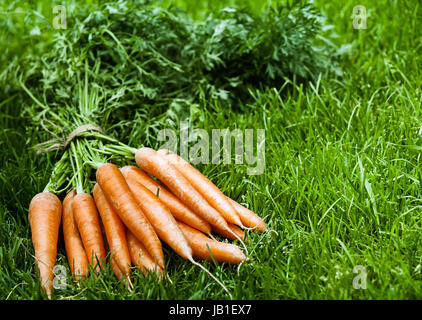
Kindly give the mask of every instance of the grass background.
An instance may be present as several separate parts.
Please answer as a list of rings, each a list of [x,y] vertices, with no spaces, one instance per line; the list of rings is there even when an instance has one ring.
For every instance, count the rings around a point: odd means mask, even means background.
[[[264,88],[253,92],[255,99],[240,112],[207,105],[199,109],[194,126],[209,131],[216,128],[266,129],[266,166],[263,175],[246,176],[246,165],[202,165],[198,168],[208,176],[229,196],[248,205],[266,220],[273,231],[269,239],[258,233],[248,233],[248,245],[253,262],[242,265],[238,273],[234,266],[204,263],[232,292],[234,299],[422,299],[422,200],[421,183],[422,119],[421,115],[422,88],[422,5],[416,1],[319,1],[315,3],[334,27],[338,37],[335,41],[346,46],[347,52],[341,60],[342,76],[324,78],[305,89],[294,85],[280,94],[281,88]],[[12,97],[2,97],[0,104],[0,299],[43,299],[34,262],[27,211],[31,197],[43,189],[48,180],[54,160],[54,154],[38,156],[29,148],[37,142],[26,131],[28,120],[21,116],[19,105],[15,105]],[[133,279],[136,290],[130,294],[109,270],[95,281],[92,277],[76,285],[68,276],[68,289],[55,291],[54,299],[227,299],[225,292],[204,273],[179,257],[165,246],[166,263],[171,281],[156,282],[135,271]],[[266,1],[222,1],[164,0],[157,5],[182,7],[198,20],[210,12],[232,4],[249,6],[259,12]],[[21,41],[10,42],[3,55],[0,73],[7,69],[7,60],[18,54],[20,45],[32,45],[25,35],[20,35]],[[353,6],[360,4],[367,8],[367,30],[354,30],[352,24]],[[23,23],[29,32],[43,19],[21,13],[8,16],[2,23]],[[365,267],[367,274],[367,290],[353,288],[354,268],[359,265]],[[21,9],[34,8],[52,18],[50,1],[39,1]],[[62,238],[57,263],[67,266]]]

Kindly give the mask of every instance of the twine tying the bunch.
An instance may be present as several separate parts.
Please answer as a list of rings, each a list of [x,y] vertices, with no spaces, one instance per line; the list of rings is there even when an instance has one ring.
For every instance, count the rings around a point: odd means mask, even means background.
[[[105,133],[101,128],[92,124],[85,124],[78,127],[69,134],[66,139],[61,138],[46,128],[42,122],[41,124],[46,131],[57,137],[41,143],[34,146],[35,149],[37,149],[37,154],[41,154],[43,153],[61,149],[61,150],[65,150],[71,141],[80,134],[89,131],[96,131],[101,133]],[[42,147],[46,145],[50,146],[44,148]]]

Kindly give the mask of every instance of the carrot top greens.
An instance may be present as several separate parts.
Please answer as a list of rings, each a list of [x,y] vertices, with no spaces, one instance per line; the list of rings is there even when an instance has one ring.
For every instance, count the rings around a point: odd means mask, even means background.
[[[258,16],[246,10],[226,8],[200,21],[194,21],[182,12],[174,9],[160,9],[148,2],[132,1],[119,1],[76,8],[68,14],[67,29],[57,31],[42,55],[28,57],[28,67],[23,72],[25,80],[36,90],[41,101],[55,107],[77,102],[75,74],[84,69],[84,62],[86,58],[91,69],[99,65],[98,72],[92,73],[91,85],[102,87],[106,99],[121,109],[117,116],[133,112],[137,109],[167,109],[170,104],[184,109],[192,102],[211,98],[227,104],[232,104],[247,97],[247,88],[263,85],[279,86],[285,78],[303,82],[317,78],[319,74],[331,66],[333,50],[329,49],[326,44],[317,46],[316,37],[322,37],[323,17],[313,6],[303,1],[291,5],[270,7]]]

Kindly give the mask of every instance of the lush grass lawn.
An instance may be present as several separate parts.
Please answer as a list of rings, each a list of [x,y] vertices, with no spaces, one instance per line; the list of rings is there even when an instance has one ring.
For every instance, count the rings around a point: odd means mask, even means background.
[[[338,35],[338,44],[350,45],[340,61],[343,76],[328,76],[305,88],[294,85],[287,88],[265,88],[252,92],[255,98],[250,104],[231,110],[213,105],[204,105],[195,117],[194,127],[210,131],[215,128],[266,129],[265,171],[262,175],[246,176],[247,165],[199,165],[200,169],[228,195],[246,204],[269,222],[270,236],[249,232],[247,241],[252,261],[243,265],[238,270],[233,266],[204,263],[232,291],[234,299],[422,299],[422,193],[421,189],[422,109],[422,8],[418,1],[317,1],[317,5],[326,15]],[[29,200],[47,184],[55,154],[38,156],[28,148],[36,142],[26,132],[27,120],[20,116],[20,108],[11,101],[0,102],[0,181],[0,299],[43,299],[36,272],[27,216]],[[150,280],[137,271],[132,279],[136,290],[129,293],[110,271],[96,280],[91,278],[76,285],[68,276],[68,289],[55,291],[55,299],[224,299],[228,296],[212,279],[165,247],[166,261],[171,282]],[[367,10],[367,30],[353,30],[352,9],[357,4],[365,5]],[[192,7],[193,16],[200,16],[199,10],[212,10],[221,6],[221,2],[211,1],[197,8],[188,1],[178,2],[187,10]],[[352,272],[357,265],[366,269],[366,289],[354,289],[353,278],[364,274]],[[63,243],[60,239],[58,263],[67,266]]]

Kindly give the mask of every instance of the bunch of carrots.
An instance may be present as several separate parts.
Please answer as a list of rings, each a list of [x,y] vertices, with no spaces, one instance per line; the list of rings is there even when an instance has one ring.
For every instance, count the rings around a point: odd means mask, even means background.
[[[248,252],[243,240],[243,229],[248,228],[264,231],[266,224],[259,216],[226,196],[209,180],[187,162],[175,154],[163,149],[157,151],[143,146],[139,149],[130,147],[116,138],[116,128],[124,124],[129,126],[133,123],[129,118],[118,124],[111,122],[109,115],[116,109],[129,109],[131,105],[121,105],[117,95],[109,95],[104,92],[101,85],[92,81],[91,77],[101,69],[101,60],[90,66],[87,60],[75,74],[78,85],[77,93],[69,92],[68,105],[59,106],[46,103],[45,96],[36,96],[24,82],[20,84],[33,103],[29,107],[34,113],[34,126],[41,127],[51,135],[50,139],[35,146],[38,153],[60,151],[60,159],[56,162],[50,179],[42,192],[33,197],[29,207],[29,218],[36,261],[40,272],[41,284],[48,297],[52,295],[53,281],[60,225],[62,227],[67,259],[75,280],[86,278],[90,273],[96,276],[109,262],[117,278],[127,282],[131,289],[131,269],[133,265],[146,273],[154,272],[161,278],[165,270],[162,240],[179,255],[205,271],[231,295],[222,283],[194,258],[234,264],[240,264],[248,259]],[[231,243],[217,241],[212,234],[218,234],[230,240],[237,240],[243,248]],[[57,197],[62,194],[66,194],[62,203]],[[128,166],[134,159],[138,167]]]
[[[222,283],[193,258],[212,261],[239,264],[248,260],[243,229],[252,229],[263,232],[266,227],[265,221],[256,214],[223,194],[220,189],[190,164],[176,154],[164,149],[158,151],[145,147],[138,149],[131,148],[120,143],[110,147],[101,148],[101,152],[135,158],[137,166],[125,166],[120,168],[110,162],[87,161],[95,170],[96,181],[91,193],[83,191],[80,185],[68,192],[62,203],[54,192],[44,191],[34,196],[29,207],[29,218],[36,261],[40,272],[41,285],[50,299],[53,289],[53,270],[56,259],[60,225],[62,225],[66,254],[70,268],[75,280],[86,278],[90,271],[97,274],[106,264],[109,257],[112,268],[117,278],[127,280],[130,286],[131,267],[135,266],[145,273],[157,272],[160,277],[166,269],[161,240],[183,258],[203,269],[228,292]],[[214,238],[213,233],[231,240],[237,240],[243,248],[231,243],[218,241]]]

